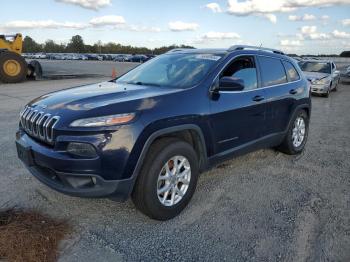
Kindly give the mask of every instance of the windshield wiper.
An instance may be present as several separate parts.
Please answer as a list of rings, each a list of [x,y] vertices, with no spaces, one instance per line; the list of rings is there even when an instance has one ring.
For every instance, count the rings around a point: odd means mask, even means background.
[[[147,83],[139,81],[135,82],[131,82],[133,81],[129,82],[126,82],[126,84],[140,85],[149,86],[154,86],[158,87],[160,86],[159,84],[151,83]]]

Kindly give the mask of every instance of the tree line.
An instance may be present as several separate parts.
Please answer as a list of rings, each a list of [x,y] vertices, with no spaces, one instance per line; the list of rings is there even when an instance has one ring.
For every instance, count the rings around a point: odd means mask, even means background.
[[[74,35],[67,44],[58,44],[54,41],[49,39],[43,44],[37,42],[29,36],[26,36],[23,41],[23,53],[36,53],[40,52],[51,53],[91,53],[114,54],[156,54],[154,55],[161,54],[175,48],[194,48],[190,46],[182,45],[178,46],[174,45],[151,49],[144,47],[136,47],[128,45],[122,45],[118,43],[111,42],[104,44],[100,41],[92,45],[85,44],[83,38],[79,35]]]

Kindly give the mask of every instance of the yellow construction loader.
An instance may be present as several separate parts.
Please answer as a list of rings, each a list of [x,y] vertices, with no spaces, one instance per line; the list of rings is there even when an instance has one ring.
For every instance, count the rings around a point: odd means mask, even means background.
[[[23,81],[28,77],[33,78],[37,76],[41,75],[42,70],[40,65],[37,61],[33,61],[28,65],[24,58],[22,56],[22,49],[23,43],[21,34],[17,34],[13,35],[0,35],[0,82],[9,83],[15,83]]]

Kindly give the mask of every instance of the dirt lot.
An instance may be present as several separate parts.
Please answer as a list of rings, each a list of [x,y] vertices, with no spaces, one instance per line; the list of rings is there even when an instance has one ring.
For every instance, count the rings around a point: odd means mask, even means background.
[[[84,199],[69,197],[53,191],[34,179],[16,157],[14,139],[20,109],[25,103],[43,93],[89,82],[97,82],[99,79],[72,79],[49,81],[33,82],[11,85],[0,84],[0,207],[4,205],[35,208],[54,217],[68,218],[75,227],[76,234],[62,244],[61,261],[161,261],[184,260],[219,261],[223,260],[236,261],[350,261],[350,85],[341,85],[338,92],[333,92],[329,98],[314,97],[309,139],[304,153],[299,156],[288,156],[269,149],[258,151],[226,162],[217,168],[203,174],[199,180],[197,191],[189,206],[179,217],[167,222],[159,222],[151,220],[137,211],[131,202],[119,203],[103,199]]]

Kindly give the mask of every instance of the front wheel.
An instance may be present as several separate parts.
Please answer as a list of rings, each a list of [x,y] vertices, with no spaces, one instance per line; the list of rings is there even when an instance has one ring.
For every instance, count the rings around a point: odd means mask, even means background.
[[[325,95],[324,93],[324,97],[328,98],[330,94],[332,86],[332,83],[331,83],[326,93]]]
[[[178,215],[187,205],[192,197],[196,187],[199,172],[197,155],[192,146],[186,142],[175,138],[165,138],[157,141],[151,146],[138,178],[132,194],[132,198],[135,205],[141,212],[154,219],[161,220],[168,220]]]
[[[298,154],[302,152],[305,146],[307,140],[309,127],[309,119],[308,114],[304,111],[306,110],[301,110],[297,112],[297,113],[294,117],[292,121],[293,121],[287,132],[287,133],[283,141],[280,146],[277,147],[278,150],[282,152],[287,154],[292,155]]]
[[[24,81],[26,77],[27,71],[27,64],[24,58],[20,55],[16,53],[8,51],[0,51],[0,81],[7,83],[18,83]]]
[[[333,91],[337,91],[338,89],[338,87],[340,80],[338,79],[334,88]]]

